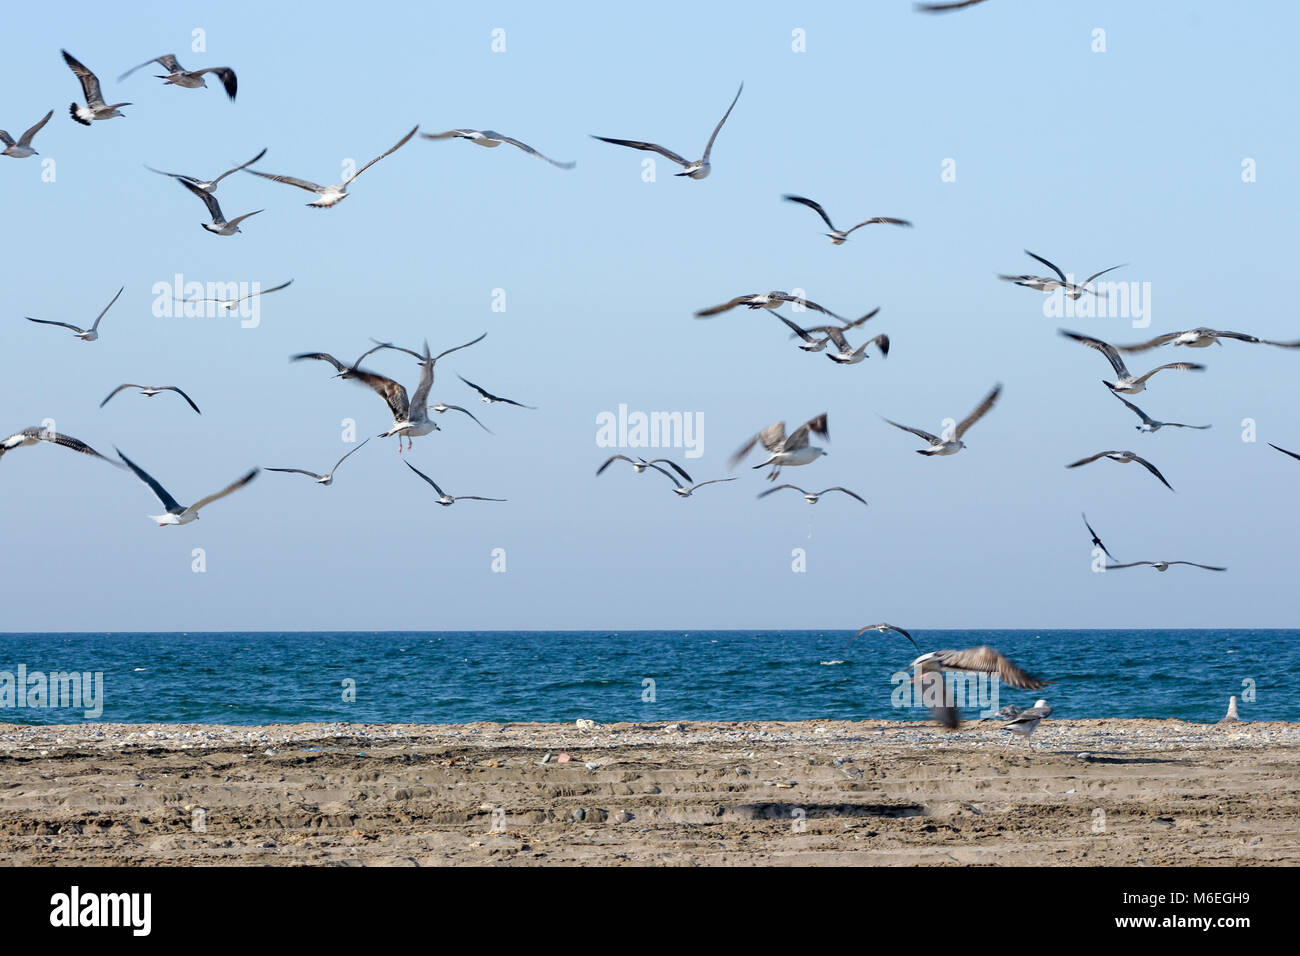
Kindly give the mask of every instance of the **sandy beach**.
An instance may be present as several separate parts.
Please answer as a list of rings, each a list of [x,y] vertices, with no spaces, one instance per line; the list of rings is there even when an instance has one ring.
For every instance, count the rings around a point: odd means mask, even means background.
[[[834,864],[889,865],[1296,865],[1300,858],[1300,725],[1288,723],[1192,724],[1169,720],[1063,720],[1044,723],[1029,750],[1018,740],[1007,751],[996,724],[973,724],[951,734],[920,724],[827,721],[657,724],[275,725],[270,726],[134,725],[0,726],[0,857],[10,864],[503,865],[651,864],[656,865]]]

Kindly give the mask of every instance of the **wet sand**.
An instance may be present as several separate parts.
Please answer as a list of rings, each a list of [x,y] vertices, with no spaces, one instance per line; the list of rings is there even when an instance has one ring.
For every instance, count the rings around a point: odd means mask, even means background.
[[[41,727],[0,724],[0,859],[11,865],[89,864],[280,865],[781,865],[785,864],[940,865],[1295,865],[1300,862],[1300,723],[1202,725],[1170,720],[1061,720],[1044,722],[1029,748],[988,724],[970,724],[954,734],[915,723],[826,721],[599,725],[589,729],[567,724],[365,725],[72,725]]]

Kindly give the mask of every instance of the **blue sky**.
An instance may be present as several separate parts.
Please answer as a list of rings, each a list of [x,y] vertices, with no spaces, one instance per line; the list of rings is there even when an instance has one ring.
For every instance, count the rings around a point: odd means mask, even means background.
[[[1299,466],[1264,443],[1300,449],[1299,353],[1237,343],[1184,355],[1165,349],[1134,357],[1135,369],[1184,358],[1206,362],[1207,373],[1163,372],[1136,402],[1156,418],[1215,426],[1148,436],[1099,383],[1111,372],[1101,356],[1055,335],[1061,325],[1123,343],[1201,325],[1298,340],[1300,319],[1282,296],[1294,271],[1296,10],[1288,4],[989,3],[939,18],[915,14],[906,0],[862,4],[697,6],[685,20],[674,7],[318,4],[311,16],[258,3],[71,5],[57,18],[32,5],[11,11],[0,124],[16,135],[53,107],[31,160],[0,159],[0,212],[5,217],[4,434],[47,419],[105,452],[117,445],[185,502],[215,491],[253,465],[327,469],[343,452],[341,421],[354,418],[361,438],[383,431],[392,417],[377,395],[288,355],[317,349],[355,358],[374,336],[441,350],[487,332],[486,341],[440,362],[432,398],[471,407],[495,434],[449,413],[440,433],[416,441],[410,460],[451,492],[510,499],[440,508],[389,440],[374,441],[344,465],[333,488],[270,472],[184,528],[154,528],[157,501],[135,477],[49,446],[19,449],[0,461],[0,584],[8,630],[848,627],[882,619],[913,627],[1293,626]],[[697,479],[725,476],[727,456],[763,425],[830,412],[830,456],[783,477],[805,487],[850,486],[871,502],[766,497],[760,471],[678,501],[660,476],[613,469],[597,480],[596,416],[619,407],[702,415],[703,455],[686,466]],[[417,123],[427,132],[462,126],[498,129],[578,167],[563,172],[514,150],[417,139],[361,176],[347,201],[328,212],[304,208],[308,193],[238,173],[217,191],[227,216],[264,208],[234,239],[206,234],[201,203],[140,164],[210,177],[268,147],[261,169],[335,183],[344,162],[374,157]],[[691,313],[736,294],[792,288],[847,316],[882,307],[867,328],[891,335],[891,357],[844,368],[794,349],[774,316],[738,311],[701,323]],[[1110,278],[1150,284],[1151,327],[1133,330],[1127,318],[1049,318],[1041,294],[997,281],[995,272],[1038,272],[1025,247],[1081,276],[1126,261]],[[256,329],[229,318],[155,317],[153,287],[180,272],[189,280],[295,284],[263,301]],[[746,88],[715,146],[709,180],[641,179],[642,153],[596,142],[589,134],[651,140],[696,157],[741,80]],[[944,417],[962,418],[996,381],[1005,394],[956,457],[929,459],[878,415],[937,431]],[[147,69],[115,82],[128,67],[167,51],[191,69],[228,64],[239,73],[240,95],[164,87]],[[97,73],[127,116],[81,128],[66,113],[80,89],[58,54],[64,46]],[[1094,575],[1081,510],[1119,559],[1180,558],[1230,566],[1228,574],[1138,569]],[[869,227],[833,248],[813,212],[780,201],[786,191],[817,197],[840,224],[879,214],[911,219],[916,228]],[[1154,461],[1179,491],[1173,495],[1137,467],[1063,465],[1104,448],[1130,448]],[[127,288],[91,345],[21,317],[91,321],[120,285]],[[201,418],[174,397],[103,396],[123,381],[181,385],[201,406]],[[539,410],[480,405],[456,373]],[[366,363],[414,388],[415,363],[390,353]],[[1242,442],[1244,418],[1257,422],[1258,442]],[[792,572],[793,549],[805,549],[807,572]],[[205,549],[206,572],[193,573],[193,548]]]

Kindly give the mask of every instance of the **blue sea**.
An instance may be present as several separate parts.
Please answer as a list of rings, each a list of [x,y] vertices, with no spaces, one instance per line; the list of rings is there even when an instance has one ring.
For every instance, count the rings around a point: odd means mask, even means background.
[[[848,646],[851,631],[385,632],[65,633],[0,635],[0,723],[84,723],[84,707],[16,706],[16,675],[55,672],[102,672],[102,721],[249,724],[296,722],[455,723],[475,721],[657,721],[670,720],[927,719],[924,708],[894,706],[892,676],[906,669],[916,652],[901,637],[870,632]],[[1171,718],[1210,723],[1224,715],[1229,695],[1238,695],[1243,719],[1300,721],[1300,696],[1290,678],[1300,673],[1300,630],[946,630],[912,632],[923,650],[992,644],[1027,671],[1055,683],[1040,694],[1001,688],[1000,703],[1027,706],[1043,695],[1061,718]]]

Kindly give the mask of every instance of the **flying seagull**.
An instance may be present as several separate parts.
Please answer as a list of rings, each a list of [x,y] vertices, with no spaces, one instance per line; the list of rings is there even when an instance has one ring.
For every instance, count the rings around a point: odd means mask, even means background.
[[[859,629],[850,640],[849,645],[859,636],[868,631],[873,630],[883,634],[893,631],[905,637],[919,652],[919,647],[909,633],[903,629],[887,623],[881,623],[868,625]]]
[[[443,506],[452,506],[456,501],[467,500],[503,502],[507,499],[488,498],[477,496],[451,496],[446,493],[429,477],[406,461],[408,467],[432,486],[439,494],[438,503]]]
[[[1091,541],[1094,547],[1101,549],[1104,554],[1113,561],[1118,561],[1108,550],[1102,542],[1097,534],[1088,521],[1085,514],[1083,514],[1083,519],[1088,530],[1091,536]]]
[[[29,316],[25,318],[35,323],[52,325],[66,328],[72,331],[81,341],[92,342],[98,339],[97,329],[103,317],[121,295],[124,288],[123,286],[105,308],[97,317],[90,329],[83,329],[68,323],[51,320],[36,319]]]
[[[1180,362],[1161,365],[1140,376],[1134,376],[1128,370],[1115,347],[1103,341],[1077,333],[1062,329],[1059,334],[1100,351],[1111,364],[1117,376],[1115,381],[1102,381],[1113,392],[1121,392],[1125,394],[1137,394],[1145,390],[1147,380],[1160,371],[1168,369],[1198,371],[1203,371],[1205,366],[1196,363]]]
[[[770,456],[766,460],[752,467],[758,469],[770,465],[772,469],[767,480],[776,480],[783,466],[797,466],[809,464],[827,453],[824,449],[810,444],[810,433],[816,433],[829,441],[828,417],[825,412],[802,425],[787,437],[784,422],[778,422],[760,431],[732,456],[727,467],[732,468],[742,460],[756,444],[761,443]]]
[[[1222,572],[1227,570],[1227,567],[1211,566],[1185,561],[1139,561],[1130,563],[1105,565],[1106,570],[1111,570],[1141,566],[1150,566],[1161,572],[1167,571],[1172,565],[1184,565],[1198,567],[1206,570]]]
[[[1001,729],[1025,738],[1027,746],[1033,747],[1030,738],[1037,728],[1041,720],[1051,715],[1053,708],[1047,704],[1046,700],[1038,699],[1033,707],[1018,711]],[[1012,738],[1008,738],[1009,748]]]
[[[158,174],[171,177],[189,183],[205,192],[214,193],[220,181],[233,173],[244,169],[261,159],[267,151],[266,147],[249,161],[224,172],[213,180],[205,180],[182,174],[170,173],[155,169],[145,164],[145,168]]]
[[[1058,278],[1023,275],[1012,276],[999,274],[998,278],[1026,287],[1049,293],[1061,288],[1072,299],[1078,300],[1086,292],[1091,292],[1095,295],[1105,295],[1086,287],[1098,277],[1128,264],[1127,263],[1114,266],[1093,274],[1079,284],[1070,283],[1063,272],[1051,262],[1025,249],[1025,253],[1050,268]]]
[[[180,300],[185,303],[215,302],[221,307],[227,310],[234,310],[240,302],[249,299],[281,290],[292,284],[293,280],[291,279],[279,285],[264,289],[259,289],[233,299],[224,299],[208,297]]]
[[[99,407],[103,408],[112,398],[125,389],[137,389],[148,398],[165,391],[174,391],[183,398],[195,412],[201,414],[200,410],[190,397],[181,389],[175,385],[153,386],[148,386],[128,383],[117,386],[101,403]]]
[[[929,443],[929,448],[916,451],[925,456],[946,456],[955,454],[965,447],[962,436],[991,409],[1000,395],[1002,384],[997,384],[969,416],[957,424],[952,439],[946,439],[915,428],[884,419],[888,423],[895,427],[913,434]]]
[[[576,162],[559,162],[548,157],[523,142],[490,130],[455,129],[439,133],[422,133],[421,138],[436,140],[452,138],[461,138],[484,147],[493,148],[503,143],[508,143],[561,169],[573,169]]]
[[[1184,346],[1192,348],[1204,348],[1214,345],[1222,346],[1222,340],[1226,338],[1253,344],[1263,344],[1286,348],[1300,348],[1300,341],[1284,342],[1261,339],[1245,333],[1230,331],[1222,331],[1201,327],[1186,331],[1166,333],[1145,342],[1132,345],[1115,347],[1120,351],[1130,353],[1141,352],[1170,343],[1176,346]]]
[[[776,316],[792,331],[792,338],[796,337],[804,341],[798,348],[808,352],[823,352],[831,340],[830,332],[833,330],[841,334],[861,325],[873,317],[881,310],[877,307],[858,319],[852,321],[840,320],[843,324],[839,326],[819,326],[802,328],[778,312]]]
[[[759,493],[758,498],[762,498],[782,489],[792,489],[800,493],[811,506],[817,504],[821,497],[830,492],[839,491],[857,500],[867,506],[866,501],[854,492],[844,487],[836,486],[813,493],[791,484],[783,484]]]
[[[378,349],[372,348],[365,353],[350,365],[346,365],[329,353],[321,352],[300,353],[291,356],[289,361],[312,360],[318,360],[326,362],[336,368],[336,373],[334,377],[346,379],[354,377],[357,372],[362,371],[359,367],[360,361]]]
[[[629,462],[637,474],[641,474],[648,468],[661,463],[670,467],[689,483],[693,481],[690,475],[674,462],[665,458],[660,458],[649,460],[640,457],[633,459],[621,454],[610,456],[598,469],[595,475],[600,476],[614,461],[619,460]]]
[[[1138,416],[1142,419],[1142,424],[1134,427],[1145,433],[1153,433],[1164,427],[1191,428],[1201,430],[1209,429],[1211,425],[1199,426],[1189,425],[1180,423],[1164,422],[1154,420],[1134,404],[1126,400],[1117,392],[1111,391],[1113,395]]]
[[[33,445],[42,441],[51,443],[104,460],[118,467],[122,467],[80,440],[42,427],[30,426],[0,441],[0,457],[16,448]]]
[[[712,479],[688,485],[684,485],[671,474],[655,465],[651,465],[653,468],[668,476],[674,483],[673,492],[681,498],[689,498],[698,489],[707,485],[738,480],[734,477]]]
[[[609,143],[646,151],[656,152],[683,167],[684,171],[675,175],[680,177],[686,176],[700,181],[709,175],[711,168],[709,157],[716,138],[738,100],[743,87],[742,82],[735,97],[722,118],[714,128],[701,159],[691,162],[670,150],[652,143],[595,136],[593,138]]]
[[[1172,487],[1155,466],[1145,459],[1129,451],[1107,450],[1079,460],[1067,465],[1066,468],[1074,468],[1105,458],[1122,463],[1136,462],[1140,464],[1172,491]]]
[[[952,0],[952,2],[938,3],[915,3],[914,7],[918,12],[933,13],[945,13],[971,6],[984,1],[982,0]]]
[[[119,83],[138,70],[154,63],[160,64],[167,73],[156,77],[164,80],[164,85],[174,85],[186,88],[207,88],[204,74],[211,73],[221,82],[230,100],[235,101],[237,90],[237,78],[235,72],[228,67],[211,67],[193,71],[185,71],[173,54],[165,54],[149,60],[127,71],[118,78]]]
[[[408,449],[412,447],[412,437],[421,437],[439,429],[438,425],[429,419],[427,398],[434,379],[434,362],[430,356],[427,342],[425,341],[421,375],[413,396],[409,398],[405,388],[390,378],[352,366],[339,376],[356,380],[370,387],[385,400],[394,416],[393,425],[378,437],[399,436],[399,454],[401,450],[401,438],[406,436]]]
[[[840,351],[836,353],[827,353],[827,357],[837,364],[845,365],[861,363],[866,357],[866,349],[873,344],[878,347],[883,358],[888,356],[890,345],[889,335],[880,334],[866,341],[856,349],[851,347],[840,330],[828,326],[826,335]]]
[[[242,231],[239,227],[240,222],[265,210],[258,210],[241,215],[230,221],[225,219],[218,201],[213,193],[205,190],[184,179],[178,179],[180,184],[203,201],[212,218],[211,223],[200,223],[204,229],[219,236],[231,236]]]
[[[1289,451],[1269,442],[1271,447],[1289,456],[1300,460],[1300,453]]]
[[[24,132],[16,143],[7,131],[0,130],[0,140],[6,148],[0,154],[14,158],[25,158],[38,154],[30,145],[35,135],[43,128],[53,115],[53,110],[50,110],[40,121]]]
[[[245,172],[270,180],[294,186],[316,194],[317,198],[306,205],[315,208],[329,208],[340,202],[349,195],[348,187],[368,168],[406,144],[414,135],[418,129],[417,125],[388,150],[363,165],[340,183],[327,186],[289,176],[271,174],[249,169]]]
[[[455,410],[465,414],[476,422],[484,430],[491,434],[491,430],[486,427],[472,412],[460,406],[454,405],[449,405],[439,402],[427,406],[429,409],[441,414],[451,410]]]
[[[402,352],[415,358],[422,363],[426,360],[427,356],[413,350],[387,342],[381,342],[377,339],[371,338],[376,347],[363,354],[356,364],[373,352],[381,350],[393,350]],[[484,339],[487,334],[486,332],[468,342],[448,349],[435,356],[430,360],[434,364],[442,358],[456,351],[464,349],[476,344]]]
[[[1023,712],[1024,709],[1014,704],[1008,704],[1000,708],[995,714],[988,716],[981,716],[977,722],[981,722],[988,719],[1010,720]]]
[[[941,650],[920,655],[909,666],[915,672],[914,682],[922,687],[922,698],[936,721],[946,728],[956,729],[961,723],[953,698],[952,689],[943,678],[943,673],[949,671],[968,674],[989,674],[1002,683],[1018,689],[1040,689],[1051,683],[1032,676],[1015,665],[1005,656],[989,645],[959,650]]]
[[[507,403],[518,407],[535,410],[537,406],[529,406],[510,399],[500,397],[488,392],[479,386],[469,381],[458,375],[458,378],[478,393],[484,403]]]
[[[93,121],[123,116],[118,107],[133,105],[125,102],[108,105],[104,103],[97,76],[63,49],[62,55],[66,63],[77,77],[81,85],[86,102],[85,107],[74,103],[70,104],[70,114],[74,121],[89,127]]]
[[[848,230],[842,232],[836,228],[821,205],[813,200],[802,196],[786,194],[783,199],[790,202],[801,204],[815,211],[823,220],[831,231],[827,235],[833,245],[840,245],[844,243],[852,232],[866,225],[873,224],[890,224],[908,227],[912,226],[911,221],[888,217],[873,217],[858,223]]]
[[[179,504],[158,482],[134,463],[118,450],[118,455],[135,474],[150,487],[164,505],[166,510],[164,514],[148,516],[160,527],[171,525],[183,525],[198,520],[200,510],[207,505],[236,491],[249,483],[257,476],[259,469],[253,468],[242,477],[217,493],[210,495],[187,507]]]
[[[705,318],[725,312],[744,304],[751,310],[762,309],[774,310],[786,303],[793,303],[800,307],[814,310],[845,322],[842,317],[810,300],[781,291],[775,290],[771,292],[741,295],[719,305],[700,310],[695,313],[695,318]]]
[[[266,470],[276,472],[303,474],[313,478],[315,482],[323,486],[332,485],[334,473],[341,464],[351,455],[362,448],[370,439],[367,438],[340,458],[327,474],[323,475],[301,469],[291,468],[279,468],[267,467]]]

